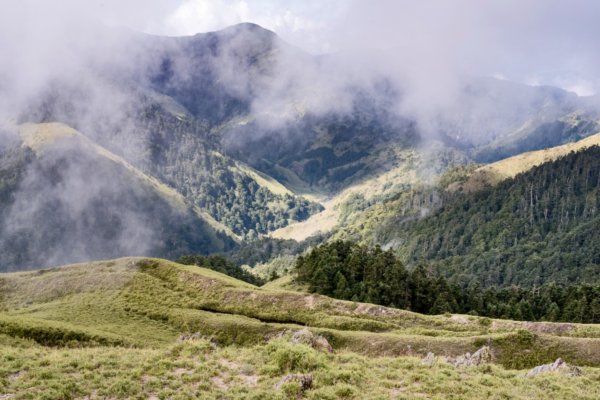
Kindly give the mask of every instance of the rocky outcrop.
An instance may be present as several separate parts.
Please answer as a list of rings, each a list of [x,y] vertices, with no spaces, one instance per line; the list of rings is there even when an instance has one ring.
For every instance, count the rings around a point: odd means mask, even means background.
[[[534,377],[540,374],[544,373],[555,372],[570,376],[579,376],[582,374],[582,370],[578,367],[570,365],[558,358],[555,362],[549,364],[545,364],[537,366],[530,370],[526,375],[528,377]]]
[[[489,346],[484,346],[472,354],[469,353],[459,356],[452,360],[448,360],[452,365],[459,367],[464,367],[477,366],[483,364],[490,363],[492,360],[492,355]]]
[[[289,374],[284,377],[275,385],[275,389],[279,389],[285,384],[292,382],[296,382],[299,384],[301,393],[308,390],[312,387],[313,382],[313,378],[312,374]]]
[[[455,357],[456,358],[451,357],[441,358],[456,367],[465,367],[478,366],[484,364],[490,363],[492,360],[492,354],[490,349],[488,346],[484,346],[472,354],[468,353]],[[423,360],[422,359],[423,364],[433,365],[437,359],[434,353],[429,352]]]
[[[304,328],[295,332],[294,332],[291,338],[291,342],[297,344],[302,343],[310,346],[316,350],[324,352],[332,353],[333,349],[326,338],[322,336],[313,334],[311,331],[306,328]]]

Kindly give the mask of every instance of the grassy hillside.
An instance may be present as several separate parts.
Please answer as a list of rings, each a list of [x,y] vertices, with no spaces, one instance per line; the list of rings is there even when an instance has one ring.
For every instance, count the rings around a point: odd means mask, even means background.
[[[325,297],[276,289],[258,288],[210,270],[154,259],[127,258],[44,270],[0,275],[0,393],[7,398],[233,398],[294,398],[301,394],[308,398],[509,398],[596,398],[600,392],[600,326],[571,324],[525,323],[455,315],[427,316],[373,305],[340,301]],[[460,369],[440,360],[429,366],[418,359],[430,351],[438,355],[454,356],[475,350],[486,343],[491,347],[494,364]],[[583,367],[583,375],[577,378],[554,374],[525,379],[522,369],[559,358]],[[305,328],[326,338],[333,347],[332,354],[290,341],[291,334]],[[313,375],[313,386],[302,394],[298,382],[280,383],[289,373]],[[180,335],[198,333],[189,340],[178,340]]]
[[[348,187],[332,196],[320,199],[325,210],[313,215],[304,221],[292,224],[271,233],[272,237],[280,239],[291,239],[302,241],[315,234],[335,232],[341,225],[344,229],[351,226],[355,219],[361,219],[363,212],[370,212],[379,207],[386,202],[394,199],[409,191],[411,187],[435,183],[437,176],[450,167],[457,165],[462,165],[465,161],[461,154],[452,150],[444,149],[441,144],[432,142],[427,152],[423,152],[411,149],[389,151],[395,153],[393,165],[383,170],[368,174]],[[375,162],[378,165],[385,165],[385,157]]]
[[[463,191],[468,192],[479,190],[487,185],[494,185],[506,179],[514,177],[544,163],[553,161],[572,152],[577,152],[589,147],[596,145],[600,145],[600,133],[575,142],[542,150],[527,152],[482,166],[473,171],[465,182],[452,183],[448,189],[452,191]]]

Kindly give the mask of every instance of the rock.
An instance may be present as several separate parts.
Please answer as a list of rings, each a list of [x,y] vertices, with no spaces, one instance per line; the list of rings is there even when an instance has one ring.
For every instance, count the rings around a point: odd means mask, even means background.
[[[432,365],[436,362],[435,354],[431,352],[428,352],[426,356],[422,361],[423,364]]]
[[[334,350],[325,337],[318,335],[313,334],[311,331],[306,328],[301,329],[301,330],[294,332],[291,338],[291,342],[297,344],[305,344],[310,346],[316,350],[330,353]]]
[[[309,330],[307,328],[303,328],[303,329],[297,331],[293,333],[291,338],[291,342],[297,344],[301,343],[303,344],[312,345],[312,342],[314,338],[314,334]]]
[[[312,374],[289,374],[284,377],[275,385],[275,389],[280,389],[284,384],[292,382],[297,382],[300,386],[301,391],[303,392],[311,388],[313,383],[313,378]]]
[[[472,354],[469,353],[459,356],[454,359],[450,359],[447,361],[457,367],[465,367],[476,366],[487,363],[490,363],[492,359],[492,355],[489,346],[484,346]]]
[[[322,352],[327,352],[332,353],[333,349],[326,338],[322,336],[318,335],[314,337],[314,340],[311,346],[315,349]]]
[[[569,365],[563,361],[559,358],[553,363],[540,365],[535,367],[529,371],[526,375],[528,377],[533,377],[538,375],[542,373],[554,372],[558,372],[570,376],[578,376],[582,375],[582,371],[579,367]]]
[[[218,343],[216,339],[215,338],[209,337],[203,335],[199,332],[194,332],[196,333],[188,334],[183,334],[178,337],[178,341],[182,342],[184,341],[205,340],[209,342],[210,346],[214,349],[218,348]]]

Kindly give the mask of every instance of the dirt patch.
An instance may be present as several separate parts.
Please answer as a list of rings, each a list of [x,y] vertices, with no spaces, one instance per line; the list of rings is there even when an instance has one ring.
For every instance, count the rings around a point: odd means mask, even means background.
[[[94,389],[89,395],[84,396],[81,400],[89,400],[96,399],[98,398],[96,389],[95,391]],[[0,395],[0,399],[4,399],[1,397]]]
[[[574,325],[566,323],[535,323],[529,322],[525,324],[525,328],[533,333],[537,333],[556,334],[560,335],[568,333],[575,329]]]
[[[470,322],[467,317],[466,317],[462,315],[452,315],[450,318],[451,321],[459,324],[466,325],[470,323]]]
[[[240,375],[240,377],[244,386],[251,387],[256,387],[258,382],[258,376],[256,375]]]
[[[219,389],[223,390],[227,390],[228,389],[228,385],[224,382],[223,378],[219,377],[212,377],[211,379],[210,377],[210,382],[216,387]]]
[[[232,370],[238,370],[239,368],[239,364],[236,363],[231,361],[224,358],[221,358],[219,361],[220,364],[225,367]]]
[[[25,371],[18,371],[18,372],[11,374],[8,376],[8,380],[11,382],[13,382],[17,380],[27,372]],[[1,400],[1,396],[0,398]]]
[[[193,370],[188,369],[184,368],[176,368],[173,372],[175,375],[180,376],[185,375],[189,375],[193,373]]]
[[[377,317],[384,316],[391,316],[396,314],[394,310],[381,306],[372,305],[368,304],[361,304],[354,310],[354,314],[364,315],[377,316]]]

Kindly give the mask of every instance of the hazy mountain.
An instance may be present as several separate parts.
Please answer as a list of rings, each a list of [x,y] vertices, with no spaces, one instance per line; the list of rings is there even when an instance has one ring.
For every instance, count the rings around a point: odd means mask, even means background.
[[[182,196],[170,188],[143,173],[119,157],[92,142],[78,132],[64,125],[53,123],[49,124],[27,124],[16,128],[19,135],[12,146],[4,150],[0,159],[0,195],[2,199],[0,246],[1,252],[0,269],[7,270],[53,265],[57,263],[120,256],[127,254],[142,254],[174,257],[192,252],[204,253],[227,250],[235,244],[233,236],[229,230],[187,204]]]
[[[19,123],[62,122],[74,128],[85,138],[167,188],[242,239],[252,239],[306,219],[324,209],[321,204],[303,197],[320,200],[358,186],[368,190],[370,181],[377,180],[378,196],[370,199],[371,204],[401,193],[416,182],[428,182],[450,167],[474,161],[491,161],[527,151],[577,140],[599,130],[593,101],[556,88],[527,86],[489,78],[467,78],[454,103],[422,119],[402,106],[408,89],[401,81],[376,68],[365,72],[347,64],[343,54],[312,56],[283,42],[276,34],[253,24],[241,24],[223,30],[186,37],[161,37],[120,30],[101,30],[111,41],[104,41],[93,51],[81,51],[75,74],[58,71],[43,78],[27,96],[22,96],[9,117]],[[97,259],[123,254],[128,249],[138,254],[174,254],[176,248],[205,252],[225,249],[224,241],[200,238],[204,225],[194,234],[196,216],[185,223],[189,228],[160,233],[157,240],[144,229],[136,231],[137,224],[115,225],[114,230],[91,230],[102,234],[80,235],[76,224],[67,213],[55,212],[52,225],[60,226],[65,237],[89,237],[92,250],[81,253]],[[50,152],[42,158],[18,147],[2,148],[4,173],[8,177],[5,191],[15,204],[3,210],[9,220],[13,213],[43,218],[20,191],[31,190],[41,197],[55,187],[27,181],[32,172],[56,175],[63,157]],[[107,182],[106,192],[99,191],[97,202],[115,201],[122,189],[108,190],[116,180],[102,179],[118,172],[92,153],[70,148],[68,165],[76,165],[68,170],[93,169],[85,183]],[[155,213],[171,215],[158,196],[133,191],[123,195],[126,212],[120,220],[141,218],[132,203],[144,203],[162,210]],[[115,242],[127,231],[141,247],[104,246],[102,241]],[[75,200],[86,197],[87,186],[71,186],[74,208],[86,208]],[[9,260],[5,264],[24,265],[43,256],[26,251],[21,259]],[[160,247],[169,238],[182,246]],[[11,87],[0,88],[4,97],[11,96]],[[57,248],[66,244],[56,238],[53,245]],[[394,184],[382,182],[394,175]],[[45,203],[39,206],[45,210],[54,206]],[[42,233],[38,241],[50,243]],[[58,175],[58,182],[71,176]]]

